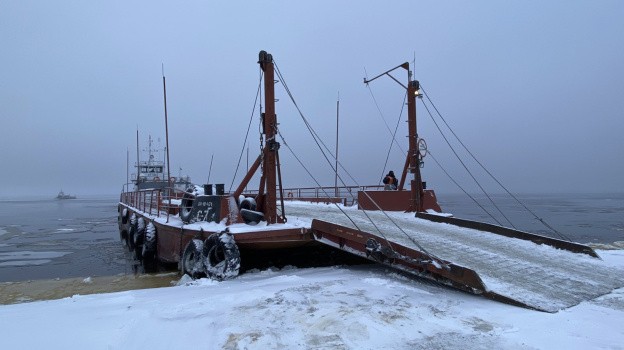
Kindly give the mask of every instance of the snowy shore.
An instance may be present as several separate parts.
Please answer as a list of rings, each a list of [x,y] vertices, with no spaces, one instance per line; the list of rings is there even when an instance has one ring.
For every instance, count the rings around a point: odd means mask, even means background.
[[[229,281],[219,282],[206,279],[191,281],[183,277],[178,286],[72,297],[56,300],[0,306],[0,349],[173,349],[178,348],[227,349],[460,349],[624,349],[624,289],[618,289],[606,295],[554,313],[539,312],[512,306],[398,275],[380,266],[356,266],[347,268],[340,267],[270,270],[247,273]],[[624,250],[602,250],[598,252],[608,265],[624,267]]]

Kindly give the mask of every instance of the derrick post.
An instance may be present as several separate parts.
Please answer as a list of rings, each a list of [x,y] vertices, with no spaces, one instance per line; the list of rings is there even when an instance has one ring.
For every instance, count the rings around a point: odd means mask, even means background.
[[[276,206],[276,154],[279,148],[279,144],[276,140],[277,127],[277,123],[275,111],[274,76],[274,64],[272,59],[272,55],[264,51],[260,51],[259,56],[259,64],[264,73],[265,108],[262,124],[265,143],[263,153],[263,176],[265,183],[266,194],[263,201],[263,211],[268,224],[279,222],[278,221]]]
[[[406,163],[409,163],[409,171],[413,174],[413,178],[411,181],[411,192],[410,205],[408,211],[414,211],[418,212],[423,211],[423,206],[422,201],[423,195],[422,180],[420,172],[420,157],[418,147],[418,139],[416,115],[416,99],[419,89],[419,82],[416,80],[410,80],[408,83],[407,92],[408,114],[408,128],[409,148]]]

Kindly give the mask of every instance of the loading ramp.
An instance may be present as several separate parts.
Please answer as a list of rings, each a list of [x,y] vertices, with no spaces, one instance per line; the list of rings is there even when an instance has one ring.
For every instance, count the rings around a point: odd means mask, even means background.
[[[489,298],[546,312],[555,312],[609,293],[615,289],[624,287],[624,270],[610,266],[600,259],[587,254],[581,254],[528,240],[512,238],[502,235],[441,222],[435,222],[415,217],[414,213],[369,211],[365,213],[354,208],[342,208],[344,213],[335,206],[320,204],[311,209],[309,204],[290,202],[286,207],[289,217],[309,218],[312,222],[311,229],[315,240],[420,277],[425,277],[450,286]],[[436,260],[422,253],[412,240],[418,241]],[[398,224],[408,237],[393,224]],[[377,228],[384,234],[379,235]]]

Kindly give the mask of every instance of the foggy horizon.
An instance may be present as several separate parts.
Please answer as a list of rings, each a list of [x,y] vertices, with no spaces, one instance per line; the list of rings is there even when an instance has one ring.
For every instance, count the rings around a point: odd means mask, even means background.
[[[55,197],[59,191],[79,196],[118,194],[127,178],[126,157],[130,153],[130,174],[135,173],[137,128],[140,135],[140,149],[146,149],[148,134],[165,146],[162,65],[166,76],[171,176],[179,177],[179,168],[197,184],[220,182],[229,190],[245,138],[259,81],[258,51],[271,53],[303,114],[333,153],[336,135],[336,99],[340,95],[339,160],[360,185],[378,185],[384,173],[393,170],[399,177],[406,157],[391,141],[390,131],[398,125],[397,139],[404,151],[407,147],[403,88],[386,76],[366,85],[362,82],[406,61],[441,114],[478,160],[514,194],[623,193],[624,153],[624,20],[624,3],[617,1],[591,1],[436,3],[401,1],[385,4],[366,1],[355,4],[327,2],[217,3],[188,2],[182,5],[158,1],[89,3],[8,1],[0,5],[0,32],[3,38],[0,85],[1,155],[0,198],[27,196]],[[429,151],[445,168],[441,170],[429,154],[424,160],[423,180],[440,195],[462,193],[444,173],[445,169],[471,193],[480,193],[444,141],[420,99],[417,104],[418,134],[427,141]],[[283,137],[323,186],[334,186],[334,173],[318,150],[280,81],[276,85],[276,112]],[[283,187],[316,186],[280,139]],[[452,143],[490,194],[503,192],[467,155],[456,142]],[[253,162],[259,153],[258,106],[248,135],[249,163]],[[247,167],[245,150],[233,187],[242,179]],[[399,69],[392,75],[405,85],[408,74]]]

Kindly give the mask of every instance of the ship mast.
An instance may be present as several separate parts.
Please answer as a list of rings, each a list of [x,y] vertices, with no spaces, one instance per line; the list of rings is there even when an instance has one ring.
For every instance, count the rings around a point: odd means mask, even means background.
[[[386,75],[406,89],[408,109],[408,134],[409,146],[401,178],[397,190],[401,191],[404,190],[405,183],[408,172],[412,174],[412,178],[410,181],[410,187],[411,193],[408,211],[413,212],[418,212],[423,211],[423,202],[424,192],[420,170],[420,166],[422,162],[422,155],[419,153],[416,111],[416,99],[420,94],[419,90],[420,88],[418,80],[412,80],[412,73],[410,70],[409,63],[407,62],[402,64],[376,76],[370,80],[364,79],[364,83],[367,84],[380,77]],[[408,82],[407,87],[389,73],[399,68],[407,69],[408,77]]]
[[[268,224],[285,222],[284,205],[282,192],[281,172],[279,160],[279,152],[280,144],[276,140],[277,131],[278,125],[275,110],[274,75],[274,64],[272,55],[264,51],[260,51],[258,63],[264,74],[265,108],[265,112],[261,114],[262,135],[263,147],[260,154],[254,163],[250,168],[247,174],[233,194],[234,198],[238,198],[257,170],[262,164],[262,173],[259,186],[257,201],[257,210],[262,212],[267,223]],[[277,186],[279,182],[282,217],[277,215]]]

